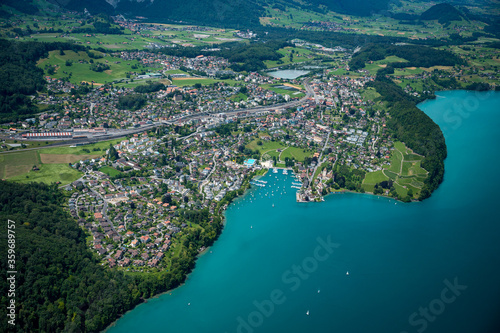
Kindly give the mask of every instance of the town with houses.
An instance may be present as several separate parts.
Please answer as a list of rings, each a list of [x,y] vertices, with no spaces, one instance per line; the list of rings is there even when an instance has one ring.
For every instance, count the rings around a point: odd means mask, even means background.
[[[381,170],[388,165],[393,145],[390,134],[386,130],[384,109],[366,97],[366,83],[375,79],[367,73],[356,77],[333,75],[326,67],[312,77],[292,79],[279,79],[257,72],[233,76],[234,84],[219,81],[208,85],[178,86],[170,83],[160,90],[144,94],[146,103],[136,110],[119,108],[120,97],[130,95],[137,96],[133,89],[110,84],[78,86],[69,82],[48,77],[48,93],[38,95],[38,103],[54,106],[57,112],[43,113],[22,123],[15,135],[23,139],[77,139],[75,146],[83,146],[114,135],[123,137],[109,146],[104,156],[72,163],[71,167],[82,172],[84,176],[64,187],[71,193],[68,203],[69,212],[90,235],[89,244],[102,259],[103,264],[130,270],[153,270],[168,266],[178,250],[185,235],[203,227],[185,218],[186,211],[204,211],[210,221],[222,218],[222,213],[234,196],[243,194],[253,177],[276,167],[292,171],[302,186],[297,186],[297,201],[318,201],[326,194],[347,191],[365,192],[362,182],[365,174]],[[114,54],[124,60],[141,59],[142,63],[155,69],[156,75],[172,80],[169,70],[184,69],[215,77],[221,72],[227,74],[227,61],[221,58],[201,56],[193,59],[144,52],[121,52]],[[286,94],[267,89],[274,86],[285,88]],[[89,89],[84,93],[78,93],[82,87]],[[242,99],[232,98],[244,94]],[[345,60],[341,66],[348,67]]]

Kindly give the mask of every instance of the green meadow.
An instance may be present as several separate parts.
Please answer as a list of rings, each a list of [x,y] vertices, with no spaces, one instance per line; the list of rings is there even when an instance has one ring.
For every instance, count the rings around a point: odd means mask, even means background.
[[[3,179],[7,179],[27,172],[32,169],[33,165],[40,165],[40,158],[37,150],[30,150],[28,151],[19,151],[0,154],[0,177]]]
[[[369,192],[373,192],[375,184],[391,179],[394,183],[398,196],[403,197],[407,195],[407,190],[412,189],[414,197],[418,197],[420,191],[424,185],[424,182],[427,177],[427,171],[421,167],[421,162],[424,157],[416,154],[401,142],[394,142],[394,149],[391,153],[389,160],[391,164],[384,166],[383,170],[367,173],[362,183],[364,189]]]
[[[158,70],[142,66],[139,61],[135,60],[125,61],[120,58],[108,56],[98,59],[91,59],[85,51],[76,52],[69,50],[65,50],[62,56],[59,51],[53,51],[49,52],[49,57],[39,60],[37,64],[38,67],[44,69],[46,75],[59,79],[69,77],[70,82],[78,84],[84,81],[88,83],[94,82],[100,84],[111,82],[121,79],[126,79],[126,72],[138,72],[142,71],[149,72],[157,71]],[[101,72],[97,72],[90,69],[91,60],[95,63],[99,63],[108,65],[109,69]],[[55,73],[51,75],[48,74],[48,66],[55,66]],[[67,61],[71,63],[70,67],[66,65]],[[94,51],[94,53],[101,54],[100,52]],[[132,69],[133,65],[136,69]]]
[[[68,164],[41,164],[39,167],[40,171],[29,171],[25,173],[9,178],[10,182],[11,181],[22,183],[39,182],[50,184],[54,182],[59,182],[63,185],[70,183],[76,180],[81,177],[82,173],[68,166]]]
[[[111,177],[116,176],[122,174],[121,172],[113,168],[108,166],[104,166],[104,167],[99,168],[99,172],[100,171],[106,174]]]
[[[87,158],[92,155],[104,155],[106,150],[110,144],[115,144],[124,139],[116,139],[83,146],[75,147],[69,147],[69,146],[39,149],[35,150],[23,150],[5,153],[0,154],[0,178],[23,183],[34,182],[42,182],[46,183],[59,182],[62,184],[67,184],[79,178],[83,174],[72,168],[66,163],[59,163],[59,161],[65,160],[65,156],[73,159],[75,155],[80,155],[82,159]],[[53,163],[43,163],[39,154],[43,154]],[[110,174],[120,171],[110,168],[111,170],[105,169],[105,173]],[[36,171],[32,170],[35,165],[40,169]]]
[[[47,154],[66,154],[81,155],[85,155],[90,154],[85,150],[89,150],[91,154],[97,154],[104,155],[106,150],[108,149],[110,144],[114,145],[119,142],[123,141],[123,139],[112,139],[114,140],[104,141],[87,145],[74,147],[66,146],[50,148],[43,149],[40,153]],[[101,149],[99,150],[94,150],[95,149]]]

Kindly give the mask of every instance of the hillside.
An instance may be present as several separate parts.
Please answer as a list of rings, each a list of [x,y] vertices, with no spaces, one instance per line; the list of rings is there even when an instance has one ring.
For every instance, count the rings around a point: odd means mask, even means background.
[[[148,297],[179,285],[193,265],[192,259],[180,259],[175,265],[177,274],[166,272],[141,276],[130,276],[116,270],[108,270],[102,267],[95,256],[87,247],[84,232],[62,207],[66,198],[56,186],[32,183],[27,185],[2,181],[0,185],[0,212],[3,241],[0,251],[3,259],[0,264],[3,271],[16,270],[16,327],[18,332],[97,332],[102,330],[118,317]],[[8,233],[15,236],[15,265],[7,267],[7,229],[16,231]],[[6,317],[8,297],[2,297],[0,301],[2,318]],[[2,295],[8,295],[9,285],[7,279],[1,279],[0,288]],[[0,332],[8,332],[7,320],[0,322]]]
[[[161,22],[178,22],[203,25],[239,28],[255,27],[259,25],[259,17],[263,16],[266,8],[278,8],[291,7],[305,11],[322,12],[333,11],[343,14],[361,16],[384,13],[389,9],[388,0],[375,1],[361,0],[355,2],[347,0],[319,0],[297,1],[271,0],[252,0],[248,1],[240,0],[188,0],[180,2],[165,0],[146,1],[132,0],[117,0],[113,1],[99,0],[91,0],[87,1],[71,0],[64,2],[53,0],[46,0],[51,3],[68,9],[82,12],[86,9],[92,14],[104,13],[110,15],[122,14],[129,18],[134,18],[138,16],[145,17],[150,21]],[[22,5],[11,0],[8,0],[8,5],[19,11],[31,14],[35,13],[42,3],[28,0],[23,0]]]
[[[423,20],[438,20],[439,23],[443,24],[448,23],[452,21],[461,21],[462,19],[467,20],[469,19],[452,5],[445,3],[441,3],[443,4],[438,4],[430,8],[426,11],[421,14],[420,19]]]

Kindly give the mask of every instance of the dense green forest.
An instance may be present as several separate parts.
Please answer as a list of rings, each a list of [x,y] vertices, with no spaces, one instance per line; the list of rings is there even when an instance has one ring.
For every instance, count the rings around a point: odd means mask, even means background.
[[[75,28],[70,32],[77,33],[92,33],[115,34],[123,34],[123,28],[117,25],[113,24],[112,20],[106,14],[100,13],[102,14],[97,15],[91,19],[82,22],[82,25],[86,24],[92,26],[90,27]]]
[[[375,14],[382,14],[390,9],[389,0],[374,1],[362,0],[355,2],[347,0],[318,0],[302,1],[270,0],[254,0],[250,1],[236,0],[220,0],[216,1],[202,0],[189,0],[181,2],[164,0],[148,1],[117,1],[115,8],[103,0],[92,0],[86,1],[70,0],[61,5],[69,9],[81,11],[85,8],[93,14],[103,12],[109,14],[123,14],[133,16],[144,16],[155,22],[181,21],[185,23],[191,23],[238,28],[259,26],[259,17],[264,15],[264,6],[285,11],[287,7],[310,11],[325,13],[330,10],[345,14],[364,16]]]
[[[449,4],[445,3],[440,3],[442,4],[437,4],[427,10],[420,15],[420,20],[438,20],[439,23],[444,24],[449,23],[452,21],[460,21],[463,19],[468,20],[468,18],[453,6]]]
[[[77,0],[70,0],[66,7],[76,10],[82,11],[85,7],[92,13],[106,12],[108,14],[114,14],[118,13],[130,16],[146,16],[150,22],[174,22],[205,25],[210,26],[217,26],[241,28],[255,26],[259,24],[259,18],[263,12],[263,7],[255,1],[233,0],[220,0],[216,1],[202,0],[188,0],[180,2],[163,0],[157,1],[119,1],[115,9],[103,0],[99,1],[95,0],[82,2]]]
[[[117,108],[122,109],[133,110],[137,110],[143,107],[146,103],[146,98],[139,94],[128,94],[130,95],[125,95],[119,96],[117,106]]]
[[[157,92],[157,91],[166,89],[166,87],[163,83],[159,82],[148,82],[148,83],[144,85],[140,85],[134,88],[134,91],[138,93],[148,93]]]
[[[357,70],[363,68],[366,62],[381,60],[389,56],[396,56],[406,60],[409,62],[393,62],[386,67],[398,68],[409,67],[430,67],[439,65],[442,66],[452,66],[465,64],[465,61],[458,56],[450,52],[429,47],[410,45],[391,45],[371,44],[364,47],[353,56],[349,64],[352,70]]]
[[[263,61],[270,60],[278,60],[283,56],[276,51],[281,48],[292,45],[283,40],[271,40],[271,41],[255,43],[248,45],[244,45],[238,44],[233,47],[221,50],[218,55],[228,59],[232,63],[231,68],[237,72],[244,71],[250,72],[251,71],[256,71],[267,68]]]
[[[85,47],[68,43],[14,42],[0,39],[0,123],[11,121],[15,121],[29,117],[33,113],[38,112],[38,108],[33,104],[28,96],[34,94],[44,88],[45,82],[42,69],[36,67],[36,61],[42,57],[48,56],[48,52],[52,50],[72,50],[77,51],[86,49]]]
[[[422,190],[419,199],[422,200],[430,196],[432,191],[436,189],[443,180],[444,174],[444,160],[447,155],[447,150],[444,137],[440,128],[435,122],[415,105],[423,99],[409,96],[402,89],[389,79],[383,76],[377,76],[376,80],[368,84],[376,89],[384,101],[388,102],[390,118],[387,123],[389,129],[393,131],[395,139],[402,141],[415,152],[425,156],[421,166],[429,172],[428,177]]]
[[[226,58],[232,63],[230,67],[236,72],[245,71],[256,71],[267,68],[263,61],[270,60],[278,60],[283,57],[278,51],[281,47],[292,46],[281,37],[275,38],[267,38],[263,41],[254,42],[249,44],[243,44],[239,42],[232,42],[224,43],[219,46],[220,51],[209,51],[204,47],[187,47],[165,48],[155,51],[156,52],[176,56],[192,58],[202,55],[209,56],[218,56]]]
[[[16,330],[27,332],[41,331],[46,332],[74,331],[79,332],[97,332],[102,330],[121,315],[132,308],[144,299],[178,286],[192,269],[199,248],[213,243],[222,230],[222,220],[217,217],[211,219],[207,211],[182,211],[180,218],[185,222],[193,221],[200,225],[205,229],[188,234],[184,243],[185,251],[181,253],[179,258],[174,258],[170,271],[155,273],[128,275],[119,271],[102,267],[93,253],[87,247],[85,240],[86,234],[62,207],[67,199],[56,185],[47,185],[40,183],[25,185],[1,181],[0,186],[0,218],[2,230],[2,246],[0,246],[1,268],[3,272],[7,272],[7,219],[15,221],[16,295]],[[0,284],[1,298],[0,315],[6,319],[6,307],[9,301],[8,294],[9,286],[6,279],[1,279]],[[7,320],[1,320],[0,331],[8,332]]]

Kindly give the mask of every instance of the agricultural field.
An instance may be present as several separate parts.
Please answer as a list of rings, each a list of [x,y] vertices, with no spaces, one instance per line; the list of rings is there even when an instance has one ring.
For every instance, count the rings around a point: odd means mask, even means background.
[[[119,58],[108,56],[98,59],[91,59],[85,51],[76,52],[68,50],[64,50],[62,55],[60,51],[51,51],[48,58],[42,59],[38,61],[37,66],[45,71],[46,75],[59,79],[64,78],[69,78],[69,81],[76,84],[83,82],[101,84],[112,82],[116,80],[126,79],[126,72],[153,72],[159,69],[145,67],[137,60],[124,61]],[[101,64],[109,66],[109,69],[99,72],[94,71],[89,68],[93,64]],[[51,75],[49,71],[52,66],[56,71]],[[102,55],[99,51],[91,51],[95,54]]]
[[[208,30],[202,29],[196,31],[196,26],[187,26],[167,24],[151,24],[151,26],[155,28],[149,31],[141,31],[141,36],[159,37],[163,40],[171,43],[180,45],[188,43],[199,46],[206,45],[218,44],[231,41],[241,41],[242,39],[234,36],[235,30],[227,29],[209,28]],[[195,30],[184,30],[187,28],[191,29]]]
[[[376,61],[372,63],[367,63],[364,68],[365,69],[369,71],[371,75],[375,75],[379,69],[384,68],[390,63],[397,62],[407,62],[407,60],[400,58],[396,56],[389,56],[384,59]]]
[[[124,139],[117,139],[83,146],[73,147],[69,146],[19,151],[0,154],[0,178],[25,183],[34,181],[47,183],[58,182],[64,185],[78,179],[82,173],[70,167],[69,164],[88,159],[97,158],[104,155],[110,144],[115,144]],[[35,165],[40,169],[36,171],[32,169]],[[118,172],[117,170],[110,168],[109,172]]]
[[[19,175],[26,173],[32,169],[34,165],[40,165],[40,158],[37,150],[30,150],[28,151],[23,151],[0,154],[0,177],[3,179],[7,179]]]
[[[462,35],[469,36],[474,32],[482,30],[485,24],[477,21],[469,22],[464,20],[460,21],[454,21],[447,25],[440,24],[436,21],[426,21],[424,24],[416,26],[412,24],[402,24],[400,20],[394,19],[383,14],[379,15],[375,14],[369,17],[360,17],[341,14],[331,11],[326,11],[323,13],[301,10],[285,6],[280,9],[268,7],[263,15],[260,19],[260,24],[281,27],[288,27],[298,29],[304,28],[310,21],[335,23],[340,31],[355,34],[362,34],[383,36],[404,37],[412,39],[424,39],[431,38],[435,39],[447,37],[458,29],[463,29]],[[414,3],[405,0],[404,5],[396,6],[391,10],[398,11],[398,9],[407,14],[420,14],[431,7],[434,3]]]
[[[92,144],[81,146],[73,147],[67,146],[61,147],[47,148],[43,150],[43,154],[66,154],[81,155],[85,155],[96,154],[100,156],[104,155],[106,150],[108,149],[110,144],[114,145],[117,143],[122,141],[124,139],[113,139],[115,140],[104,141]]]
[[[5,144],[6,148],[2,148],[0,145],[0,152],[8,151],[19,150],[27,148],[38,148],[46,146],[50,144],[52,144],[56,141],[44,141],[16,140],[8,139],[3,142]],[[25,147],[22,146],[24,145]]]
[[[22,174],[9,178],[10,182],[11,181],[22,183],[39,182],[50,184],[54,182],[59,182],[63,185],[70,183],[76,180],[81,177],[82,173],[68,166],[68,164],[41,164],[38,171],[34,171],[32,170]]]
[[[194,46],[212,45],[232,41],[242,41],[242,39],[234,36],[234,30],[202,27],[197,31],[196,26],[190,26],[150,23],[151,30],[142,30],[138,33],[125,28],[122,34],[107,34],[95,32],[83,33],[73,32],[73,29],[94,29],[93,24],[86,24],[79,15],[68,14],[63,18],[50,17],[49,12],[45,12],[43,16],[32,16],[22,15],[23,19],[16,22],[12,28],[3,30],[1,36],[6,37],[11,36],[16,33],[13,28],[27,30],[29,28],[30,34],[23,36],[17,36],[19,40],[34,40],[48,42],[58,41],[63,42],[72,42],[94,48],[101,47],[108,50],[130,50],[161,47],[172,47],[173,45]]]
[[[46,164],[65,164],[78,162],[78,161],[82,160],[93,159],[102,156],[98,154],[88,155],[65,154],[46,154],[41,152],[43,151],[40,151],[40,155],[39,153],[41,163]]]
[[[264,62],[267,68],[271,68],[283,66],[291,64],[299,63],[312,60],[315,57],[311,51],[303,48],[291,47],[286,47],[278,50],[277,52],[282,55],[281,59],[276,61],[266,60]],[[290,61],[290,55],[292,55],[292,61]]]
[[[409,189],[412,189],[413,194],[416,198],[424,185],[424,181],[427,177],[427,171],[421,167],[421,163],[423,156],[414,153],[401,142],[394,142],[394,150],[393,150],[390,157],[390,164],[385,166],[384,170],[372,172],[366,174],[362,184],[365,191],[373,192],[374,186],[382,181],[393,180],[397,192],[400,197],[405,197]]]

